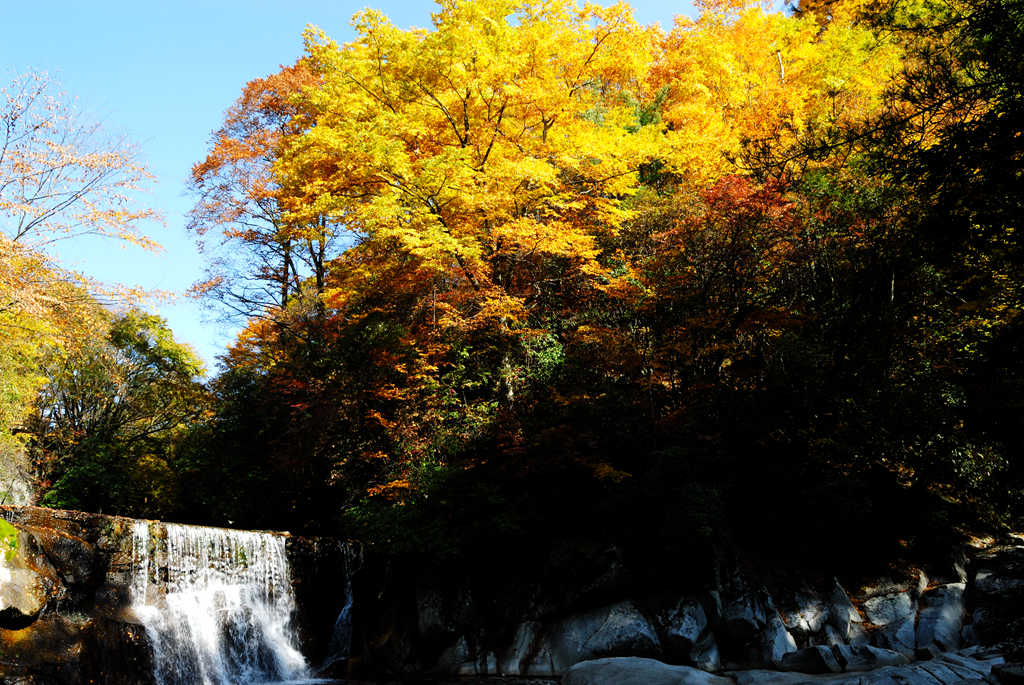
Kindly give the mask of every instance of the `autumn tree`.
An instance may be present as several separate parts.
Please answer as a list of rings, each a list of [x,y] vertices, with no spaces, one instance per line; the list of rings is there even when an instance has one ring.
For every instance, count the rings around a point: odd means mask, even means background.
[[[188,347],[176,342],[163,319],[135,310],[115,317],[100,311],[99,316],[107,323],[107,335],[80,346],[72,354],[50,354],[40,370],[45,380],[26,428],[32,441],[30,447],[44,505],[149,516],[174,507],[173,443],[181,438],[203,410],[206,396],[200,380],[202,364]]]
[[[209,259],[207,279],[193,288],[195,292],[211,297],[234,315],[254,316],[272,309],[282,309],[302,290],[305,279],[311,280],[314,298],[324,289],[328,260],[335,256],[336,225],[316,212],[300,221],[290,221],[283,213],[280,183],[273,173],[273,164],[281,154],[283,137],[300,133],[308,123],[302,107],[295,101],[304,87],[315,85],[317,79],[304,59],[269,76],[249,82],[226,116],[223,126],[213,134],[211,149],[205,159],[192,168],[191,186],[198,199],[190,213],[188,228],[197,235],[200,247]]]
[[[0,350],[0,365],[4,369],[0,417],[0,440],[11,457],[19,452],[21,422],[42,380],[37,366],[48,351],[66,352],[102,333],[103,326],[96,314],[94,295],[101,293],[116,297],[119,289],[106,287],[61,267],[48,249],[56,242],[86,236],[102,236],[152,249],[159,246],[141,230],[147,223],[159,218],[152,210],[137,206],[138,194],[151,177],[137,159],[137,150],[126,140],[108,135],[100,125],[90,120],[47,75],[27,72],[0,90],[0,328],[5,338]]]
[[[770,554],[800,543],[782,534],[807,501],[841,511],[843,533],[824,537],[870,545],[895,544],[945,502],[963,506],[1010,471],[1003,457],[1013,435],[981,416],[1007,417],[978,389],[992,383],[1014,408],[1019,375],[1006,363],[1019,348],[1018,236],[1007,229],[1017,208],[1014,125],[1018,75],[1006,55],[1017,33],[1004,2],[971,11],[967,5],[853,0],[802,4],[804,11],[782,15],[748,0],[707,0],[695,20],[679,18],[669,32],[637,25],[626,8],[478,0],[440,3],[430,30],[401,30],[376,11],[356,15],[356,40],[340,46],[313,28],[306,33],[309,82],[289,96],[288,122],[260,160],[280,223],[297,228],[326,221],[354,237],[309,284],[320,310],[314,317],[294,287],[249,322],[225,358],[225,373],[213,383],[220,405],[205,437],[211,448],[189,471],[198,510],[207,496],[219,515],[269,525],[260,494],[273,483],[287,511],[285,526],[321,530],[336,524],[397,546],[450,554],[507,537],[586,537],[597,546],[685,551],[732,531]],[[219,498],[216,486],[226,472],[244,488]],[[769,491],[801,494],[757,511]]]

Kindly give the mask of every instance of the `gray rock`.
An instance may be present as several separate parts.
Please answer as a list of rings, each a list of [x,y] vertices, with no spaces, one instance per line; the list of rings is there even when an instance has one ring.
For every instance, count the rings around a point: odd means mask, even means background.
[[[562,680],[562,685],[734,685],[731,679],[713,675],[697,669],[685,666],[672,666],[653,659],[634,657],[619,657],[584,661],[575,665],[567,671]]]
[[[445,632],[449,623],[445,619],[443,605],[443,596],[435,589],[424,585],[416,588],[416,598],[418,633],[421,638],[430,638]]]
[[[749,670],[730,672],[729,675],[733,677],[738,685],[855,685],[859,682],[857,677],[844,674],[818,675],[793,672],[784,672],[772,670],[753,669]]]
[[[905,682],[915,685],[944,685],[942,681],[937,679],[919,664],[915,664],[907,667],[889,667],[864,674],[869,684],[884,680],[889,683],[898,684]]]
[[[968,579],[968,574],[967,570],[970,564],[970,560],[966,548],[962,548],[955,550],[952,556],[952,562],[953,570],[958,582],[966,583]]]
[[[913,595],[914,598],[920,598],[925,592],[930,582],[929,578],[923,570],[919,570],[916,585],[914,586]]]
[[[964,679],[964,674],[955,672],[949,665],[938,660],[921,663],[918,667],[928,673],[937,680],[945,685],[953,685]],[[970,677],[974,677],[973,673]]]
[[[674,606],[659,613],[657,619],[661,629],[662,645],[667,654],[688,658],[694,648],[708,629],[708,621],[703,607],[700,602],[695,599],[681,599]]]
[[[864,610],[868,620],[872,623],[879,626],[886,626],[894,624],[901,624],[914,615],[914,605],[908,592],[899,592],[890,594],[875,596],[868,599],[863,603]]]
[[[563,672],[556,670],[550,646],[542,641],[535,648],[530,654],[528,659],[520,661],[520,669],[519,674],[523,676],[536,677],[547,677],[560,676]]]
[[[823,633],[822,640],[825,645],[829,645],[846,644],[848,641],[836,628],[831,625],[826,625]]]
[[[738,685],[951,685],[962,680],[951,670],[938,670],[943,679],[938,678],[927,670],[923,664],[889,666],[866,672],[826,675],[811,675],[759,670],[737,672],[733,674]],[[957,678],[951,682],[945,679]]]
[[[1000,685],[1024,685],[1024,663],[1012,663],[994,666],[991,671],[991,675],[993,680]]]
[[[768,623],[769,612],[776,613],[773,606],[770,606],[770,600],[764,601],[751,593],[745,593],[722,606],[718,629],[725,637],[738,641],[749,641],[759,634]]]
[[[778,664],[787,654],[797,651],[796,641],[788,631],[780,616],[777,612],[770,616],[763,634],[763,656],[765,663]]]
[[[785,622],[793,633],[803,633],[812,634],[820,632],[830,615],[830,607],[816,595],[808,592],[798,592],[794,599],[795,606],[787,610],[780,612]]]
[[[985,594],[991,594],[995,595],[1024,589],[1024,578],[1004,577],[988,569],[979,569],[975,576],[975,589]]]
[[[916,632],[917,646],[922,647],[934,643],[944,650],[954,650],[960,646],[960,633],[965,612],[964,599],[965,584],[955,583],[938,587],[924,594],[921,599],[921,607],[919,611]]]
[[[879,647],[899,652],[909,657],[913,657],[917,644],[915,630],[915,620],[913,616],[909,616],[900,623],[891,624],[874,634],[873,639]]]
[[[965,650],[959,653],[955,652],[949,652],[942,654],[941,658],[945,661],[969,669],[982,676],[987,676],[993,667],[1003,663],[1005,659],[1000,655],[984,655],[977,651],[973,650]]]
[[[811,674],[832,673],[839,673],[844,670],[832,649],[826,646],[816,646],[798,650],[784,655],[779,664],[780,670],[789,671],[794,671]]]
[[[555,674],[563,673],[578,662],[608,656],[633,655],[651,655],[660,653],[660,642],[655,630],[632,602],[626,601],[571,617],[555,625],[545,636]]]
[[[829,598],[830,603],[829,612],[829,624],[838,631],[840,635],[848,635],[850,625],[854,623],[861,623],[863,619],[860,613],[850,600],[849,596],[838,580],[834,578],[833,585]]]
[[[831,648],[837,660],[845,672],[855,672],[868,671],[889,666],[898,666],[908,664],[910,660],[905,656],[895,651],[882,649],[868,645],[836,645]]]
[[[729,645],[732,653],[746,652],[744,659],[767,665],[777,664],[785,654],[796,651],[797,645],[795,640],[788,630],[767,592],[745,592],[725,604],[715,633],[720,645]]]
[[[497,656],[493,653],[476,653],[469,645],[466,639],[463,635],[451,646],[444,651],[438,661],[437,670],[442,673],[464,676],[497,674]]]
[[[524,622],[517,627],[511,644],[501,652],[498,658],[498,674],[503,675],[520,675],[523,671],[533,642],[540,628],[540,624],[536,622]]]
[[[722,666],[719,650],[713,635],[709,633],[702,638],[694,647],[690,655],[690,660],[693,666],[705,671],[718,672]]]

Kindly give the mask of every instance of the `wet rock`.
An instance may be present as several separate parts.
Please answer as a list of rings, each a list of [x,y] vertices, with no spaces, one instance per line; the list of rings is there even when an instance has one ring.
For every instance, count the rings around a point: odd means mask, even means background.
[[[0,608],[0,628],[18,630],[27,627],[39,615],[49,602],[62,596],[64,589],[56,571],[43,552],[33,532],[12,525],[4,521],[0,521]]]
[[[103,560],[97,553],[96,547],[80,537],[52,528],[26,527],[34,536],[43,552],[61,577],[66,585],[94,585],[101,581],[105,570]]]
[[[52,614],[42,617],[21,629],[0,631],[0,650],[5,664],[14,664],[19,671],[47,681],[61,683],[79,682],[79,663],[88,622],[72,620]]]
[[[712,675],[701,670],[685,666],[672,666],[653,659],[632,657],[621,657],[584,661],[572,667],[565,675],[561,685],[734,685],[731,679]]]

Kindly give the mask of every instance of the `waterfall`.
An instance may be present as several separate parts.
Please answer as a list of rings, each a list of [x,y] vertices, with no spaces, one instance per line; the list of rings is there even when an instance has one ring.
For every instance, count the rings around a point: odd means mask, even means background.
[[[144,626],[153,648],[154,669],[157,685],[236,685],[308,678],[308,666],[299,649],[290,621],[296,607],[285,550],[285,538],[280,535],[160,523],[166,537],[151,535],[149,522],[139,521],[133,525],[131,594],[133,611]]]
[[[362,552],[360,547],[339,543],[341,554],[344,564],[343,604],[334,624],[328,647],[327,657],[318,671],[324,671],[336,663],[344,661],[351,656],[352,638],[352,611],[354,600],[353,578],[362,562]]]

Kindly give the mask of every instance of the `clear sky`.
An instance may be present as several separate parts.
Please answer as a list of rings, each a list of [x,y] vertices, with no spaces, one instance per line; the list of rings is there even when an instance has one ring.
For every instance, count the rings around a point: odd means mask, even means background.
[[[301,33],[307,24],[315,24],[340,43],[355,37],[348,20],[366,5],[384,11],[398,27],[430,26],[430,14],[437,6],[429,0],[244,0],[157,0],[150,2],[135,0],[0,0],[0,79],[7,82],[14,73],[37,69],[55,76],[80,105],[112,131],[123,132],[140,146],[143,160],[158,179],[148,204],[166,217],[166,226],[155,225],[147,232],[166,248],[160,255],[92,238],[62,245],[59,253],[65,264],[104,281],[182,293],[203,274],[203,262],[185,228],[185,216],[192,202],[184,190],[191,166],[205,156],[210,136],[247,81],[278,71],[279,65],[292,63],[302,52]],[[213,369],[216,357],[235,336],[236,328],[212,320],[199,303],[180,297],[176,302],[158,304],[159,313],[167,318],[178,339],[192,345]],[[631,1],[640,23],[659,23],[667,29],[677,14],[694,14],[690,2]]]

